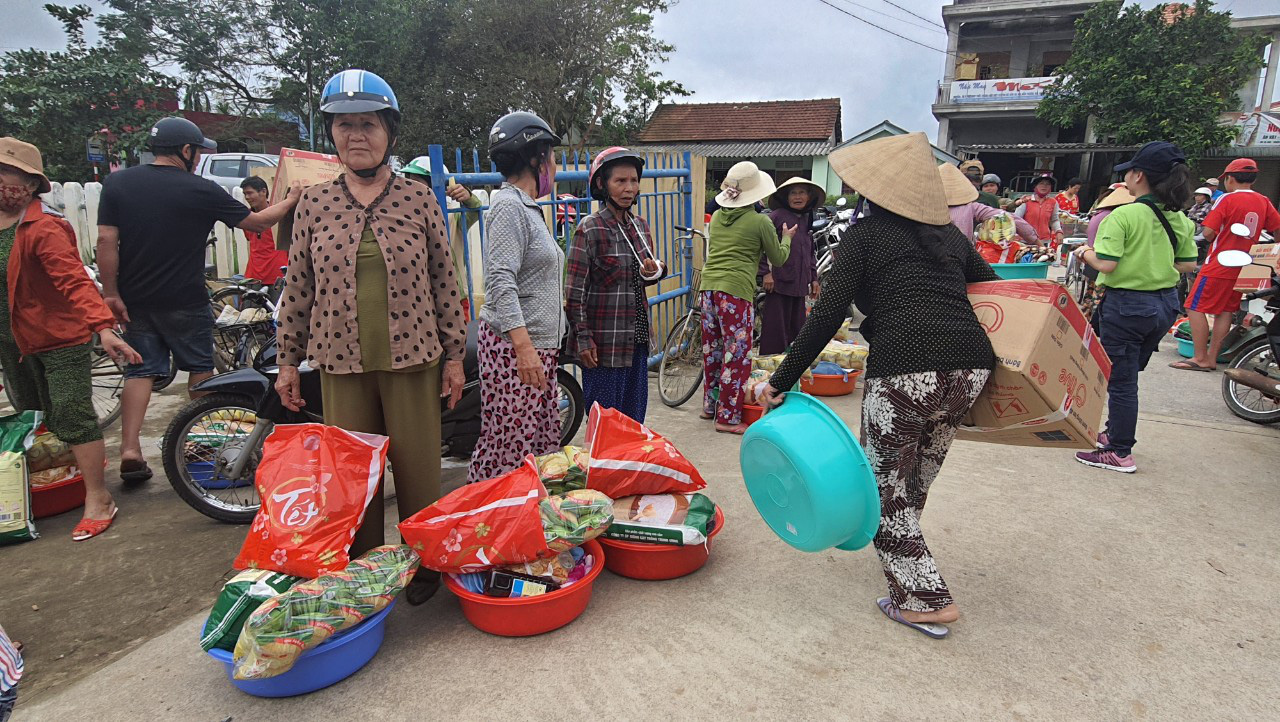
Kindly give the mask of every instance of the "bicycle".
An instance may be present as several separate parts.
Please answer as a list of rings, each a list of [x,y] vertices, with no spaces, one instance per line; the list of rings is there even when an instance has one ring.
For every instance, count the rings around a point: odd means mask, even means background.
[[[702,333],[702,315],[698,300],[698,288],[700,284],[701,268],[695,268],[692,275],[692,282],[688,295],[688,309],[684,315],[670,330],[662,346],[662,359],[659,366],[659,387],[660,397],[664,404],[673,408],[681,406],[691,398],[701,385],[703,376]],[[675,240],[680,245],[682,262],[692,264],[691,242],[696,237],[702,240],[704,264],[707,253],[707,239],[705,234],[693,228],[674,226],[675,230],[683,234]]]
[[[256,283],[247,283],[244,278],[222,279],[227,285],[211,293],[211,307],[216,319],[214,353],[215,367],[220,373],[249,366],[258,352],[276,333],[275,319],[285,283],[283,275],[269,289]]]

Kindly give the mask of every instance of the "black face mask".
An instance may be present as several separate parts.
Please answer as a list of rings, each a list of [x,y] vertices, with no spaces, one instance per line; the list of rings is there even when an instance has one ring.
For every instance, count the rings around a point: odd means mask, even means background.
[[[179,155],[184,167],[188,173],[193,172],[198,152],[193,149],[190,157],[187,156],[186,151],[189,146],[184,146],[179,149]]]

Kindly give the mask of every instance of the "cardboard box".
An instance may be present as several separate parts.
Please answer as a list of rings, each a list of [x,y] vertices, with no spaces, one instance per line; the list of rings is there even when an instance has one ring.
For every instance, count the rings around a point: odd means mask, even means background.
[[[1234,290],[1243,293],[1250,293],[1271,288],[1271,276],[1280,264],[1280,243],[1259,243],[1253,245],[1249,252],[1254,263],[1262,264],[1266,266],[1251,265],[1242,268],[1235,285]]]
[[[969,296],[979,320],[988,333],[997,357],[997,366],[959,431],[958,439],[1023,446],[1094,449],[1105,402],[1111,363],[1081,310],[1065,287],[1047,280],[1010,280],[969,285]]]
[[[284,198],[293,182],[300,182],[304,188],[336,179],[344,170],[344,166],[336,155],[286,148],[282,148],[272,187],[271,198],[273,202]],[[274,236],[278,250],[288,250],[292,238],[293,224],[293,213],[285,217],[274,229]]]

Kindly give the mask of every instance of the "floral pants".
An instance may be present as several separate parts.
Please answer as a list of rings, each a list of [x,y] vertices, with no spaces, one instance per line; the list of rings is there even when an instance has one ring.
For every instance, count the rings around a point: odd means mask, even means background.
[[[479,372],[481,383],[481,436],[474,451],[468,471],[467,483],[485,481],[517,468],[527,454],[539,456],[556,450],[559,446],[561,431],[556,374],[559,356],[559,349],[536,349],[548,380],[542,391],[524,384],[518,376],[515,348],[510,342],[495,332],[489,324],[481,322],[479,326],[478,339]]]
[[[919,523],[930,486],[940,470],[958,427],[990,376],[990,370],[974,369],[939,372],[926,372],[866,379],[863,404],[863,445],[878,482],[881,506],[880,526],[874,541],[893,602],[900,609],[922,612],[939,610],[954,602],[922,535]]]
[[[703,291],[701,295],[702,331],[704,366],[704,391],[703,410],[705,414],[714,414],[718,423],[736,426],[741,423],[743,410],[743,389],[749,378],[751,367],[750,354],[754,327],[754,310],[752,302],[720,291]]]

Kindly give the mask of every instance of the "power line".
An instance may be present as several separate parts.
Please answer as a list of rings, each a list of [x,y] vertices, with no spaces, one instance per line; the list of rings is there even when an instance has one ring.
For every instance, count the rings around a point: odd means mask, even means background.
[[[841,0],[841,2],[878,14],[895,21],[909,24],[913,27],[938,32],[946,32],[945,29],[940,30],[939,28],[930,26],[923,25],[912,20],[898,17],[881,10],[876,9],[852,0]]]
[[[882,31],[899,38],[933,51],[946,55],[956,55],[944,50],[939,49],[878,25],[833,4],[828,0],[818,0],[823,4],[837,11]]]
[[[915,17],[925,21],[939,28],[941,28],[945,31],[946,27],[934,20],[931,20],[916,13],[889,0],[882,0],[886,3]]]

